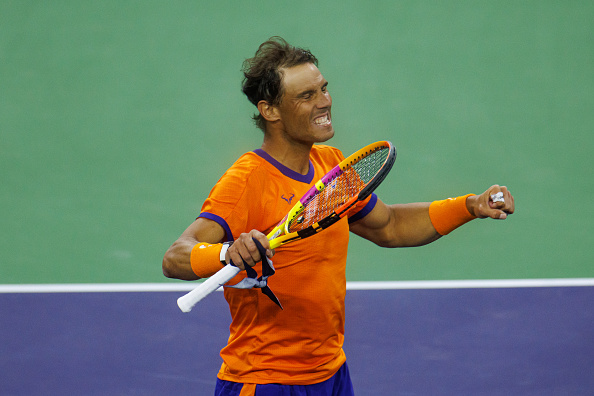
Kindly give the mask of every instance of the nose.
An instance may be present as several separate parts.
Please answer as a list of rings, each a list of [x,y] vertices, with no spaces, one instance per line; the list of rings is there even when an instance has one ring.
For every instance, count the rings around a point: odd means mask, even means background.
[[[327,90],[320,95],[320,99],[318,103],[318,108],[330,108],[332,104],[332,99],[330,94]]]

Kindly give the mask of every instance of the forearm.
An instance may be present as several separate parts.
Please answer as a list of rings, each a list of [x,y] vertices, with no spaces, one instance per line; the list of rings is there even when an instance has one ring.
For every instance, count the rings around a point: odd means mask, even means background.
[[[430,204],[424,202],[422,203],[396,204],[389,206],[391,219],[384,237],[384,241],[380,246],[393,248],[394,247],[409,247],[422,246],[433,242],[442,236],[436,231],[431,222],[428,209]]]
[[[162,267],[164,275],[169,278],[173,278],[185,280],[195,280],[199,278],[192,269],[190,260],[191,258],[191,251],[197,242],[181,238],[174,242],[164,255]]]
[[[211,244],[216,244],[222,241],[224,234],[224,230],[215,222],[201,218],[198,218],[195,222],[191,224],[171,246],[164,255],[162,267],[164,275],[167,277],[185,280],[195,280],[200,278],[199,274],[212,272],[211,267],[216,271],[216,266],[219,262],[218,255],[213,267],[210,259],[203,263],[207,266],[206,271],[199,271],[192,268],[192,252],[195,246],[202,243]],[[200,257],[195,257],[200,267]]]
[[[515,206],[513,197],[505,187],[494,185],[478,196],[472,194],[428,203],[418,203],[387,205],[378,199],[376,206],[368,215],[350,226],[352,232],[377,244],[384,247],[409,247],[426,245],[436,240],[475,218],[482,218],[505,219],[509,214],[514,213]]]
[[[437,232],[432,223],[429,214],[429,209],[430,203],[426,202],[419,203],[397,204],[389,206],[393,219],[391,220],[392,224],[392,230],[391,243],[383,246],[388,247],[413,247],[426,245],[439,239],[442,235]]]

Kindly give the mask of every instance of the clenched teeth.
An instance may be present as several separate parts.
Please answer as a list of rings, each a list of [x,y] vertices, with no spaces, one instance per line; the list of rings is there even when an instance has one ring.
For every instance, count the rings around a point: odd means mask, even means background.
[[[326,115],[315,119],[314,122],[317,125],[327,125],[331,123],[330,119],[329,119],[328,115]]]

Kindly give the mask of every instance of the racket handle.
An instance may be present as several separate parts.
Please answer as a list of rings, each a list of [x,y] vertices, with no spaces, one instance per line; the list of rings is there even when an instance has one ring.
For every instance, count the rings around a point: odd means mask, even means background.
[[[208,295],[216,290],[221,286],[227,283],[241,271],[239,268],[233,265],[227,265],[214,274],[191,291],[177,299],[177,303],[182,312],[190,312],[195,305]]]

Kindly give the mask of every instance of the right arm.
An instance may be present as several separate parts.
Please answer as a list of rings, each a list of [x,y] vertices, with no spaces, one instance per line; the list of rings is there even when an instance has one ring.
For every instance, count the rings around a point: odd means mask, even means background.
[[[201,242],[214,244],[223,242],[225,235],[225,231],[217,222],[203,218],[198,218],[191,224],[171,246],[164,255],[162,267],[165,277],[174,278],[185,280],[195,280],[199,278],[192,269],[190,262],[191,252],[195,245]],[[248,233],[242,233],[228,250],[226,256],[226,262],[229,263],[232,259],[234,264],[241,269],[244,269],[243,260],[251,266],[262,259],[252,238],[256,238],[267,250],[267,254],[270,258],[275,253],[269,249],[269,242],[265,235],[255,230],[253,230]]]
[[[222,242],[225,235],[225,231],[220,225],[213,221],[203,218],[199,218],[194,221],[168,249],[164,256],[162,265],[164,276],[171,278],[175,278],[185,280],[195,280],[200,278],[192,271],[190,260],[191,252],[194,246],[200,242],[216,244]]]

